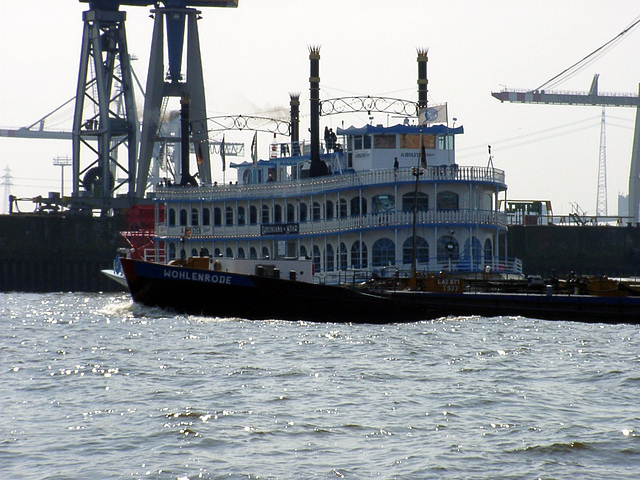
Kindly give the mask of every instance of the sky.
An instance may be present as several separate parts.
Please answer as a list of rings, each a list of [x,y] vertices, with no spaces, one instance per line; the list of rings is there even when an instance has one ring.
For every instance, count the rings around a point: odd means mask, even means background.
[[[501,89],[535,89],[621,33],[640,17],[640,0],[467,1],[403,0],[240,0],[238,9],[204,8],[199,24],[208,116],[235,115],[281,116],[289,107],[289,92],[301,92],[302,137],[306,137],[309,107],[309,45],[320,46],[321,100],[346,96],[384,96],[417,101],[417,48],[428,48],[429,103],[448,103],[450,123],[464,126],[465,133],[456,138],[456,163],[467,166],[487,166],[487,145],[492,145],[493,165],[506,172],[509,199],[551,200],[555,214],[569,214],[576,205],[590,215],[596,214],[602,107],[534,105],[501,103],[490,94]],[[30,125],[74,96],[77,81],[83,23],[82,14],[89,6],[76,0],[0,0],[0,128],[16,128]],[[71,156],[71,141],[0,138],[0,195],[5,196],[7,167],[11,178],[10,193],[24,199],[61,190],[61,167],[52,165],[54,157]],[[634,28],[611,49],[553,90],[588,91],[594,74],[600,74],[599,92],[637,93],[640,80],[640,27]],[[634,108],[606,108],[607,213],[617,215],[619,194],[627,194],[635,113]],[[146,7],[123,7],[127,12],[128,51],[138,57],[133,69],[145,84],[153,22]],[[321,117],[321,127],[361,126],[369,121],[367,113]],[[73,103],[56,115],[49,128],[71,130]],[[247,153],[252,136],[246,132],[227,132],[225,141],[244,142]],[[267,133],[259,135],[260,156],[266,159],[271,138]],[[222,180],[220,160],[212,154],[213,180]],[[374,124],[395,124],[401,120],[374,114]],[[65,195],[71,192],[71,168],[65,170]],[[233,179],[234,170],[227,169],[226,181]],[[140,112],[143,101],[137,91]]]

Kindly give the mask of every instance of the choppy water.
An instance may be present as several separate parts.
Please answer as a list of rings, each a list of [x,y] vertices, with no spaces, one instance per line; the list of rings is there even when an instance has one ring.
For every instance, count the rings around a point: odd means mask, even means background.
[[[640,478],[640,327],[553,322],[519,318],[453,318],[403,325],[360,325],[266,322],[181,316],[136,306],[124,294],[0,294],[0,478],[75,479],[137,478],[162,479],[494,479]]]

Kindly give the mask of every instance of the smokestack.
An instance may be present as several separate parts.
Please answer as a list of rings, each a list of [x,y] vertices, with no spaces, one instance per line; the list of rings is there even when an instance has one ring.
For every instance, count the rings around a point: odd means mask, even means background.
[[[290,118],[291,130],[290,134],[291,148],[291,152],[292,156],[298,156],[302,153],[300,151],[299,140],[299,123],[300,119],[299,115],[300,99],[299,101],[300,95],[299,93],[290,93]]]
[[[428,99],[427,98],[428,90],[427,67],[428,55],[428,49],[418,49],[417,51],[418,55],[417,59],[418,65],[418,109],[427,108]]]
[[[183,95],[181,99],[181,109],[180,113],[181,121],[181,178],[180,185],[184,186],[195,183],[195,179],[192,178],[189,173],[189,144],[190,130],[189,126],[190,122],[190,99],[188,95]]]
[[[320,110],[319,85],[320,81],[319,72],[320,46],[309,47],[310,73],[310,99],[311,159],[310,176],[314,177],[328,174],[328,169],[325,163],[320,160],[320,128],[319,124]]]

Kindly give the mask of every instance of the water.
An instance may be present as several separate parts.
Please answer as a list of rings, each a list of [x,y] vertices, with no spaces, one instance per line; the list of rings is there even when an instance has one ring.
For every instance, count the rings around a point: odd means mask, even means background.
[[[455,318],[401,325],[355,325],[213,319],[176,315],[135,305],[124,294],[0,294],[0,478],[67,479],[147,478],[152,479],[506,479],[631,479],[640,476],[640,328],[636,326],[551,322],[520,318]]]

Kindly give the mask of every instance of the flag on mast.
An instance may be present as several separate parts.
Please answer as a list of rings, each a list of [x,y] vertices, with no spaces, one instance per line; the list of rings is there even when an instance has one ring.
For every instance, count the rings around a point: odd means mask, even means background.
[[[203,142],[199,142],[196,151],[197,163],[198,165],[202,165],[203,162],[202,145]]]
[[[223,138],[222,141],[220,145],[220,152],[222,163],[222,170],[223,172],[226,170],[226,166],[225,147],[225,137],[223,134]]]
[[[251,155],[254,167],[257,167],[258,158],[257,153],[257,132],[255,132],[254,135],[251,146]]]

